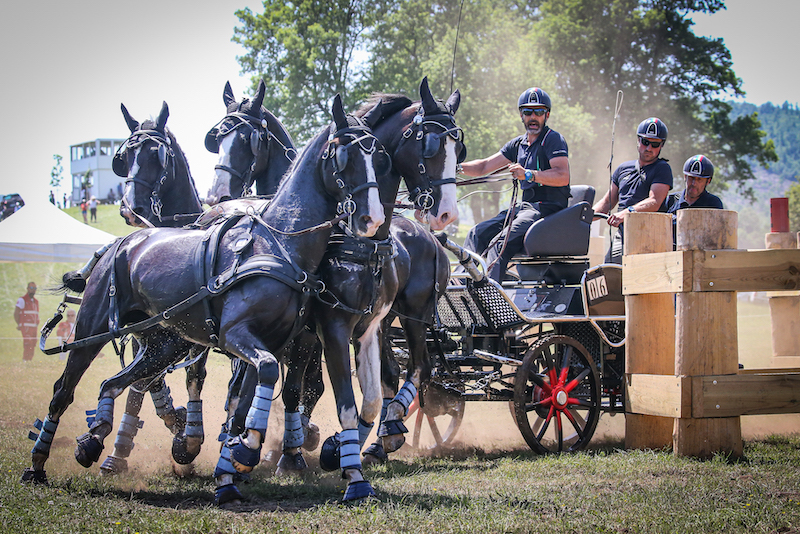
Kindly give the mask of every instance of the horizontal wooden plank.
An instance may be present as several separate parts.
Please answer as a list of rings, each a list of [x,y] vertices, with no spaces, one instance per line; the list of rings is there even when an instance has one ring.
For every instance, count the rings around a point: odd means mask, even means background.
[[[770,250],[709,250],[681,251],[623,256],[623,294],[630,295],[652,293],[672,293],[698,291],[724,292],[729,291],[795,291],[800,289],[800,249]]]
[[[685,417],[691,417],[692,412],[691,399],[691,378],[669,375],[633,374],[626,374],[625,408],[628,413],[678,418]]]
[[[795,249],[779,250],[739,250],[693,251],[693,260],[692,291],[779,291],[800,289],[800,250]]]
[[[789,373],[747,374],[692,377],[692,418],[728,417],[746,415],[800,413],[800,373],[790,371]],[[767,372],[772,370],[758,370],[762,372]]]
[[[671,293],[691,291],[692,283],[691,277],[692,273],[691,263],[692,259],[692,251],[679,251],[658,253],[629,255],[623,256],[623,294],[628,295],[651,293]]]

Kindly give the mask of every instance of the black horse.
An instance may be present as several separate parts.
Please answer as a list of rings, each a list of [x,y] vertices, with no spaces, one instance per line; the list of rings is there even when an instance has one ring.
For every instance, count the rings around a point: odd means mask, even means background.
[[[230,199],[248,195],[255,182],[257,195],[272,195],[276,192],[281,179],[296,156],[296,151],[291,137],[281,122],[262,105],[266,84],[261,79],[256,95],[251,99],[235,100],[230,84],[226,83],[223,93],[223,101],[226,106],[226,115],[206,134],[205,145],[209,151],[221,155],[215,168],[217,176],[207,201],[211,205]],[[247,150],[237,150],[240,143]]]
[[[226,114],[206,135],[206,147],[213,152],[222,152],[215,171],[229,179],[231,183],[244,179],[244,186],[236,184],[235,191],[247,190],[254,181],[261,192],[275,193],[280,179],[287,171],[296,153],[290,136],[281,122],[262,106],[265,84],[262,80],[254,98],[235,102],[230,84],[226,82],[223,92]],[[131,453],[140,422],[138,417],[144,396],[144,387],[148,387],[154,402],[157,414],[174,435],[172,454],[180,473],[197,457],[204,439],[201,393],[205,376],[206,351],[187,367],[186,385],[189,396],[187,407],[174,408],[170,390],[163,378],[131,386],[112,452],[101,465],[101,471],[109,475],[127,471],[127,458]],[[156,189],[163,166],[144,163],[123,173],[137,172],[126,181],[135,186],[126,188],[125,194],[128,200],[121,203],[121,213],[133,226],[145,226],[147,220],[154,226],[167,226],[151,213],[142,218],[127,206],[142,206],[141,199],[156,196]],[[172,172],[188,176],[187,186],[179,191],[187,198],[198,197],[184,157],[170,163]],[[163,211],[172,213],[182,200],[171,193],[174,187],[161,197]],[[124,146],[131,143],[143,145],[148,139],[138,141],[139,129],[123,105],[123,114],[133,134]],[[236,360],[244,368],[250,367],[242,360]],[[177,146],[173,137],[169,146]],[[116,168],[122,173],[121,162]],[[151,128],[146,122],[141,128]],[[160,142],[155,136],[151,142]],[[231,165],[243,170],[237,172]],[[212,193],[210,201],[217,199]]]
[[[424,209],[435,210],[435,216],[419,213],[430,220],[446,225],[455,220],[455,212],[444,208],[443,199],[451,199],[454,208],[454,180],[442,177],[454,176],[459,154],[464,154],[461,133],[452,118],[461,100],[457,91],[445,104],[432,98],[426,79],[419,86],[422,102],[415,103],[401,95],[376,95],[357,114],[365,119],[392,156],[393,172],[382,180],[388,195],[381,198],[387,208],[387,221],[369,244],[335,236],[319,274],[329,288],[334,300],[315,304],[313,325],[325,345],[326,360],[337,399],[344,394],[353,403],[350,382],[348,345],[352,337],[357,346],[357,370],[365,400],[360,413],[353,407],[348,415],[358,428],[326,441],[320,460],[323,467],[331,469],[353,463],[381,408],[381,397],[379,356],[382,321],[393,304],[409,325],[407,332],[416,339],[409,343],[414,356],[408,381],[418,383],[431,373],[425,343],[426,325],[432,321],[438,288],[444,288],[449,274],[449,265],[443,250],[427,231],[408,219],[397,217],[391,227],[388,223],[401,175]],[[287,411],[284,454],[279,462],[279,469],[294,470],[306,467],[299,450],[303,439],[299,432],[301,416],[296,410],[302,389],[299,384],[303,370],[314,371],[319,344],[313,334],[294,340],[294,350],[285,358],[289,369],[284,390],[284,403]],[[395,256],[389,258],[378,254],[380,239],[387,239],[392,232]],[[406,410],[413,395],[406,401],[410,387],[406,386],[397,402]],[[389,433],[402,432],[402,425],[389,426]],[[304,417],[309,415],[309,406],[304,399]],[[397,376],[388,373],[395,378],[392,395],[397,391]],[[349,452],[339,454],[342,443]],[[223,479],[217,482],[226,486],[230,481]],[[357,310],[371,310],[366,315]]]
[[[117,175],[125,179],[125,189],[120,205],[120,214],[131,226],[162,227],[181,227],[202,212],[202,207],[186,158],[172,133],[165,127],[170,112],[165,101],[156,120],[146,120],[141,124],[132,118],[125,106],[121,104],[121,110],[131,134],[118,150],[112,161],[112,168]]]
[[[378,142],[357,119],[346,117],[338,94],[331,109],[335,122],[315,137],[292,168],[265,212],[227,218],[208,232],[166,229],[144,229],[118,241],[113,254],[103,255],[87,285],[82,311],[76,325],[76,338],[85,339],[109,332],[109,316],[120,326],[136,323],[132,330],[161,324],[167,328],[138,330],[142,350],[125,370],[103,383],[95,421],[87,434],[80,437],[75,457],[85,466],[98,459],[103,440],[112,430],[114,398],[133,382],[158,374],[176,360],[200,346],[216,346],[229,354],[249,361],[258,369],[258,383],[244,432],[226,443],[232,468],[246,473],[258,463],[260,447],[266,427],[273,387],[279,375],[276,354],[303,324],[309,297],[321,289],[314,274],[324,255],[333,221],[345,219],[355,235],[372,236],[385,219],[377,194],[371,153]],[[46,481],[44,466],[61,415],[71,402],[76,384],[100,349],[94,344],[71,349],[64,372],[55,385],[49,412],[32,452],[32,466],[23,474],[23,480]],[[210,241],[219,241],[219,247],[207,246]]]

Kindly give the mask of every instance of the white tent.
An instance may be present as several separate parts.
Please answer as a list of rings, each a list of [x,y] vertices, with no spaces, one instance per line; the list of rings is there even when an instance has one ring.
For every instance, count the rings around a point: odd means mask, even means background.
[[[97,249],[114,240],[115,236],[80,222],[60,210],[47,201],[39,201],[27,204],[0,223],[0,261],[9,262],[87,262]]]

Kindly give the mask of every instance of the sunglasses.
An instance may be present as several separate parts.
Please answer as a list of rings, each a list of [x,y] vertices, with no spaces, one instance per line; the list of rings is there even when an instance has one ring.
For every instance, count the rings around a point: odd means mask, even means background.
[[[521,111],[524,116],[528,116],[535,115],[538,117],[544,116],[543,115],[548,111],[544,108],[525,108],[521,110]]]
[[[662,141],[651,141],[645,138],[641,137],[640,136],[639,140],[642,145],[646,147],[650,146],[653,148],[658,148],[662,145]]]

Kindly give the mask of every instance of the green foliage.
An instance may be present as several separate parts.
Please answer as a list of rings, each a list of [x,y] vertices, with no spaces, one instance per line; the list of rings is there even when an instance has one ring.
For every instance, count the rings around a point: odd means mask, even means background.
[[[785,194],[789,202],[789,217],[790,231],[795,232],[800,232],[800,183],[797,182],[788,188]]]
[[[731,103],[733,116],[750,115],[756,113],[767,138],[774,143],[775,151],[779,159],[776,163],[770,164],[769,170],[785,179],[796,180],[800,177],[800,107],[785,102],[780,106],[776,106],[769,102],[760,106],[746,103]]]
[[[50,186],[54,188],[59,187],[63,179],[63,167],[61,163],[63,159],[61,155],[55,154],[53,156],[55,163],[51,171],[51,175]]]

